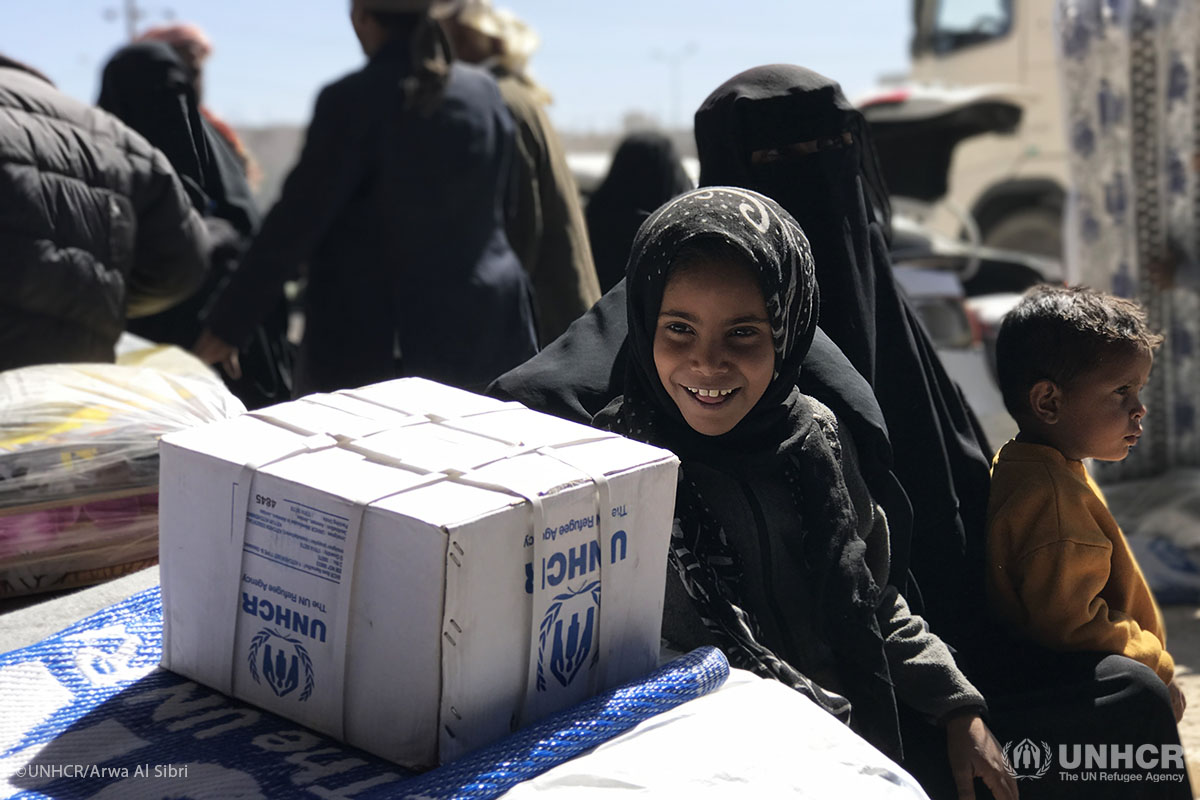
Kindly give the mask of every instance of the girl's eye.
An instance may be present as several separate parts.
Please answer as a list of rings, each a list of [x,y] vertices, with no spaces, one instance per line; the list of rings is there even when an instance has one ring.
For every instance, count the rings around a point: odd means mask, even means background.
[[[1127,395],[1130,391],[1131,387],[1127,385],[1120,387],[1116,389],[1116,393],[1123,396]]]
[[[735,328],[730,331],[731,335],[738,338],[746,338],[755,336],[759,334],[759,330],[752,327],[738,327],[740,328]]]
[[[669,322],[664,325],[664,327],[668,332],[679,334],[686,334],[690,332],[692,328],[684,323],[680,322]]]

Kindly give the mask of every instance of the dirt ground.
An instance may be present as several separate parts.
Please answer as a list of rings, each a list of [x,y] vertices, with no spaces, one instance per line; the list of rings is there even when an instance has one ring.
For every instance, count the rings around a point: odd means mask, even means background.
[[[1179,726],[1181,738],[1187,757],[1194,795],[1200,799],[1200,608],[1192,606],[1169,606],[1163,608],[1168,636],[1168,648],[1176,660],[1178,683],[1190,703]]]

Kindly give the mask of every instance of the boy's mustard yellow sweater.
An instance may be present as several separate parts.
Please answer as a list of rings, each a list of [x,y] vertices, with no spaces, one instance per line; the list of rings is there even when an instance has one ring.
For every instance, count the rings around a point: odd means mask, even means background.
[[[1011,441],[998,452],[993,464],[987,531],[987,593],[991,613],[1015,633],[1056,651],[1104,651],[1123,655],[1150,666],[1166,684],[1173,678],[1174,662],[1165,649],[1165,633],[1161,614],[1122,532],[1082,462],[1069,460],[1053,447]]]

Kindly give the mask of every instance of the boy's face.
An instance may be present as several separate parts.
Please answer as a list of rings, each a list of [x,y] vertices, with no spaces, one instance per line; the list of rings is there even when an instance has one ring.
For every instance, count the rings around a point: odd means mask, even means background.
[[[671,276],[665,287],[653,342],[653,354],[660,380],[690,426],[698,432],[710,436],[722,435],[735,427],[763,395],[774,375],[775,357],[765,301],[756,279],[744,266],[717,261],[700,263]]]
[[[1119,461],[1125,458],[1142,433],[1141,420],[1147,412],[1138,395],[1148,380],[1153,361],[1152,352],[1139,348],[1106,359],[1104,363],[1079,376],[1067,387],[1062,387],[1057,421],[1049,427],[1047,437],[1068,459],[1094,458],[1107,461]]]

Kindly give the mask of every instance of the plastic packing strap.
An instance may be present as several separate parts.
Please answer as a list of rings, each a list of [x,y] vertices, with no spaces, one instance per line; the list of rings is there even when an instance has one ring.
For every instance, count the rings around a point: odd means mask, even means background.
[[[311,429],[300,425],[295,421],[261,411],[252,411],[244,415],[302,435],[313,435],[324,433],[338,440],[340,445],[355,438],[337,432]],[[318,395],[316,400],[305,397],[292,402],[305,404],[311,407],[322,408],[330,408],[336,411],[342,410],[333,406],[329,406],[319,402],[319,398],[326,395]],[[360,438],[370,434],[380,432],[388,428],[389,423],[379,421],[378,428],[356,435]]]
[[[329,431],[315,430],[301,426],[295,422],[263,411],[248,411],[244,416],[252,418],[298,434],[312,436],[324,434],[338,440],[345,438]],[[305,402],[305,398],[299,400],[293,402]]]
[[[343,553],[342,579],[338,587],[337,605],[334,612],[337,620],[332,645],[334,656],[334,667],[333,685],[343,687],[336,699],[336,707],[332,717],[334,728],[332,733],[338,740],[345,738],[345,687],[346,661],[349,648],[349,623],[355,584],[355,567],[357,560],[358,541],[366,511],[372,505],[385,499],[447,479],[440,473],[426,473],[427,480],[398,490],[354,500],[347,529]]]
[[[529,530],[533,531],[533,563],[537,564],[544,551],[543,537],[537,534],[545,528],[545,515],[541,496],[535,492],[527,492],[505,484],[473,478],[469,472],[449,476],[450,481],[523,498],[529,505],[531,518]],[[531,595],[530,628],[530,652],[527,664],[527,682],[521,699],[518,726],[523,726],[529,698],[535,689],[538,657],[538,636],[536,615],[532,611],[533,598]],[[460,629],[452,615],[456,612],[450,589],[446,586],[443,636],[451,646],[456,646],[456,635]],[[465,553],[453,535],[447,545],[447,573],[450,574],[450,565],[460,566]],[[446,727],[447,734],[454,735],[452,728]]]
[[[537,450],[541,454],[559,461],[587,475],[592,481],[595,491],[597,522],[596,529],[597,545],[602,556],[598,559],[597,575],[601,588],[600,601],[596,607],[597,652],[602,654],[611,652],[613,632],[605,626],[603,613],[605,598],[605,559],[603,555],[613,536],[613,526],[611,514],[606,512],[612,509],[611,491],[607,475],[576,463],[551,447],[544,447]],[[598,669],[589,671],[589,693],[593,694],[609,684],[608,677],[609,659],[601,658]],[[536,663],[538,638],[536,630],[531,630],[531,664]],[[535,563],[540,563],[537,551],[541,537],[535,534],[540,528],[535,528],[534,546],[535,550]],[[535,680],[535,670],[531,668],[529,672],[530,682]],[[532,687],[526,687],[528,693]]]
[[[591,481],[594,491],[593,495],[597,509],[597,544],[601,553],[612,536],[612,520],[604,512],[612,507],[610,486],[607,476],[580,465],[554,449],[560,447],[567,447],[621,437],[611,432],[596,431],[594,435],[551,444],[537,443],[520,447],[502,457],[476,466],[476,469],[520,455],[533,453],[552,458],[586,475]],[[540,497],[535,493],[528,493],[507,484],[479,481],[472,478],[469,471],[450,476],[451,480],[491,490],[523,497],[529,502],[532,513],[530,529],[533,533],[533,564],[539,564],[545,556],[546,542],[539,532],[545,528],[545,517]],[[540,621],[531,609],[526,684],[521,703],[521,717],[518,721],[519,728],[526,725],[530,699],[536,691],[538,655],[540,641],[538,628]],[[604,558],[599,558],[598,576],[601,586],[601,602],[597,608],[596,627],[598,634],[597,653],[611,652],[611,640],[615,632],[603,625]],[[593,694],[608,684],[608,662],[602,658],[598,669],[589,672],[589,693]],[[453,562],[457,557],[454,552],[457,543],[449,542],[448,559]],[[444,633],[453,645],[453,632],[448,630]],[[453,627],[454,621],[447,613],[447,627]],[[453,428],[453,420],[444,420],[445,426]],[[518,442],[504,442],[516,446]]]
[[[335,438],[326,434],[315,434],[304,439],[297,446],[264,459],[248,462],[239,471],[237,485],[245,488],[239,493],[231,520],[231,542],[235,552],[241,554],[245,545],[246,530],[249,520],[249,501],[253,494],[252,485],[255,473],[265,467],[307,453],[336,447],[338,443]],[[216,688],[226,695],[232,695],[234,670],[234,646],[240,616],[237,605],[240,601],[241,569],[239,560],[238,574],[233,577],[236,583],[230,592],[225,618],[235,621],[222,630],[222,640],[214,643],[218,653],[227,654],[226,663],[221,672],[221,685]]]
[[[362,498],[347,498],[352,506],[343,547],[342,578],[339,584],[335,609],[336,622],[332,644],[334,659],[333,685],[344,687],[336,698],[335,712],[331,715],[332,735],[339,739],[345,738],[345,680],[346,660],[349,647],[349,621],[353,600],[358,541],[366,511],[370,506],[387,498],[447,479],[445,474],[421,471],[378,452],[357,445],[357,440],[335,432],[311,433],[302,445],[284,454],[266,460],[245,464],[239,474],[239,484],[247,486],[232,519],[244,521],[234,529],[240,540],[236,543],[239,553],[244,545],[252,478],[260,469],[309,452],[335,447],[351,450],[381,463],[425,475],[427,479],[400,489]],[[230,668],[222,670],[222,676],[228,675],[228,686],[219,687],[225,695],[231,694],[234,669],[232,657],[236,631],[236,622],[230,632],[227,645],[220,652],[230,652]],[[297,425],[269,414],[251,413],[251,417],[296,432]]]
[[[594,697],[461,759],[430,771],[403,785],[400,797],[412,800],[485,800],[499,796],[521,782],[532,778],[632,728],[641,722],[690,700],[707,694],[722,686],[729,674],[729,664],[721,651],[712,647],[703,647],[672,661],[645,677]],[[361,796],[365,799],[383,796],[368,793]],[[395,787],[389,787],[389,796],[395,797]]]
[[[497,406],[479,411],[448,417],[431,412],[419,412],[401,405],[395,405],[383,402],[379,398],[369,396],[359,391],[351,390],[340,390],[334,393],[391,411],[423,418],[432,423],[441,424],[463,418],[472,417],[491,413],[508,408],[528,408],[521,403],[514,401],[504,402]]]

